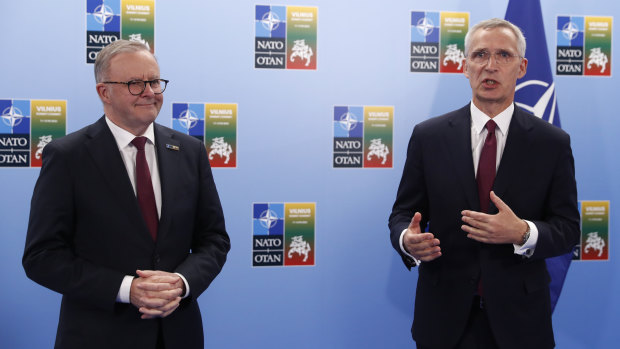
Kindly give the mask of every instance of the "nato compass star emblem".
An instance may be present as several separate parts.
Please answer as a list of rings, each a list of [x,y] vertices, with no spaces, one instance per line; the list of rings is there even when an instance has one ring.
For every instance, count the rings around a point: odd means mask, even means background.
[[[22,112],[17,108],[13,106],[7,108],[5,108],[2,113],[1,117],[4,124],[12,128],[19,125],[22,122],[23,116]]]
[[[263,15],[261,22],[264,28],[270,31],[277,29],[281,21],[276,13],[269,11]]]
[[[341,116],[339,123],[342,128],[347,131],[350,131],[354,129],[357,125],[358,121],[353,113],[347,112]]]
[[[199,119],[194,111],[187,109],[182,112],[181,113],[178,119],[181,125],[188,130],[194,127],[197,123]]]
[[[565,38],[569,40],[573,40],[578,35],[579,31],[578,27],[573,22],[569,22],[564,25],[562,29],[562,33]]]
[[[104,4],[100,4],[102,5],[97,6],[94,11],[93,14],[94,17],[97,22],[104,25],[110,23],[114,17],[114,13],[110,7]]]
[[[417,21],[416,27],[419,33],[425,36],[429,35],[433,32],[434,28],[434,24],[433,23],[429,18],[425,17]]]
[[[259,221],[262,226],[268,229],[272,227],[277,223],[278,217],[276,213],[272,210],[269,209],[264,211],[260,214]]]

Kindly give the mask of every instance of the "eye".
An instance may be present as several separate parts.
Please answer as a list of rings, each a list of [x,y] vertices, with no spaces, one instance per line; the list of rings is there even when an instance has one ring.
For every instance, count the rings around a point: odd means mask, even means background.
[[[510,52],[504,51],[499,51],[498,55],[499,54],[502,58],[507,58],[512,57],[512,54],[508,53]]]
[[[158,79],[156,80],[154,80],[150,81],[151,87],[155,88],[160,86],[160,80]]]
[[[476,51],[478,52],[474,52],[474,56],[478,58],[483,58],[487,56],[489,54],[485,51]]]
[[[145,83],[144,82],[137,80],[131,80],[133,81],[129,81],[128,84],[131,87],[143,87],[141,86]]]

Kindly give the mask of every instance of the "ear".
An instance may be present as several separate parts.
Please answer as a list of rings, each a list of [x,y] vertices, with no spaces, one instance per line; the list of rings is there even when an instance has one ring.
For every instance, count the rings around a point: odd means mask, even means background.
[[[520,63],[518,75],[518,79],[522,78],[526,73],[527,69],[528,60],[524,57],[521,61]]]
[[[465,63],[463,68],[463,72],[466,78],[469,79],[470,77],[468,70],[468,68],[469,64],[467,59],[465,59]]]
[[[97,83],[96,85],[96,89],[97,93],[104,104],[106,104],[110,103],[110,91],[107,85],[103,83]]]

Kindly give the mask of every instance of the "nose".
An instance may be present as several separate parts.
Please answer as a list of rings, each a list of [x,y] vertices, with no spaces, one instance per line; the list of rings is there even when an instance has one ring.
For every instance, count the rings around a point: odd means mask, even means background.
[[[141,96],[151,96],[155,95],[155,94],[152,88],[150,83],[145,83],[145,88]]]
[[[489,69],[495,69],[498,64],[497,60],[496,55],[495,53],[491,53],[486,63],[486,68]]]

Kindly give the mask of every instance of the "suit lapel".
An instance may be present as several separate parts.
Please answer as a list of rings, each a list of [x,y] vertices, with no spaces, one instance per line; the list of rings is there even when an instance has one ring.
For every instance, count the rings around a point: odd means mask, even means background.
[[[101,117],[96,123],[91,125],[87,132],[90,139],[85,145],[88,150],[99,173],[104,179],[105,184],[111,193],[117,198],[116,202],[120,209],[127,214],[128,221],[136,226],[136,231],[143,231],[145,234],[138,234],[152,243],[153,241],[146,225],[143,220],[139,206],[124,163],[122,159],[116,142],[105,121],[105,117]]]
[[[504,150],[496,176],[493,187],[494,192],[502,199],[510,187],[510,183],[514,182],[515,178],[519,178],[520,174],[523,170],[523,164],[527,163],[527,158],[530,151],[530,144],[527,135],[532,129],[533,125],[528,119],[528,114],[516,107],[511,120]],[[491,202],[490,213],[496,213],[497,209]]]
[[[471,117],[469,104],[454,113],[448,120],[449,130],[446,134],[445,140],[451,155],[451,162],[454,166],[455,176],[460,182],[470,207],[475,210],[479,210],[479,203],[471,150]]]
[[[154,124],[155,137],[162,196],[162,202],[161,213],[158,232],[158,240],[164,234],[169,231],[172,224],[171,206],[174,202],[175,184],[175,173],[178,169],[180,152],[183,151],[180,141],[174,137],[172,132],[157,124]]]

